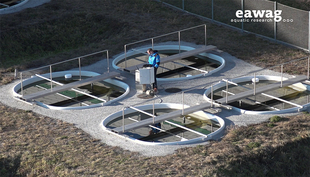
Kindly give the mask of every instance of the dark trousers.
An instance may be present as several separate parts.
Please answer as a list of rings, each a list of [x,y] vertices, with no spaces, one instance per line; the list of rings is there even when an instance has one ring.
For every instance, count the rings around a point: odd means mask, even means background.
[[[157,81],[156,77],[157,69],[158,68],[154,67],[154,78],[153,89],[156,88],[157,88]]]

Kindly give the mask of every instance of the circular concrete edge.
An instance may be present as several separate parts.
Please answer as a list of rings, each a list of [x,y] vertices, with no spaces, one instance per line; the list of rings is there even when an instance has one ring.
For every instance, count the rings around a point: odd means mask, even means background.
[[[177,78],[157,78],[157,81],[162,82],[167,82],[184,80],[196,78],[203,76],[207,76],[219,71],[225,66],[225,60],[221,57],[217,55],[209,53],[204,53],[199,55],[203,56],[208,57],[221,63],[221,65],[217,68],[207,73],[199,74],[193,76]],[[154,49],[157,50],[186,50],[184,51],[194,50],[195,48],[193,47],[181,45],[182,46],[176,45],[157,45],[159,46],[154,46]],[[128,59],[128,57],[133,55],[140,54],[142,50],[143,51],[145,51],[150,47],[141,47],[143,48],[139,48],[136,50],[131,50],[126,52],[126,56]],[[121,68],[115,65],[119,62],[125,58],[125,54],[121,54],[114,59],[112,63],[113,68],[118,69],[116,70],[121,70]]]
[[[124,139],[127,140],[144,145],[182,145],[197,144],[205,142],[209,140],[212,140],[212,137],[224,131],[225,127],[225,121],[221,118],[215,115],[211,114],[205,112],[200,110],[193,113],[192,114],[198,115],[202,116],[217,122],[222,126],[216,131],[207,135],[207,137],[200,137],[193,139],[183,141],[169,142],[151,142],[141,141],[137,139],[124,135],[119,134],[112,131],[108,128],[106,126],[108,123],[116,118],[121,117],[123,113],[121,111],[111,114],[104,119],[101,123],[101,127],[102,127],[104,131],[108,132],[108,133]],[[177,109],[179,110],[183,108],[182,104],[164,103],[160,103],[156,104],[151,104],[134,107],[141,110],[148,110],[153,109],[153,105],[155,109]],[[125,109],[124,111],[124,115],[136,112],[135,110],[131,109]],[[184,108],[188,108],[189,106],[184,104]]]
[[[27,4],[29,0],[25,0],[15,5],[5,8],[0,9],[0,12],[4,12],[8,10],[13,10],[11,9],[17,8],[26,4],[26,2]]]
[[[120,87],[124,89],[125,91],[122,95],[110,101],[103,103],[94,104],[89,106],[71,107],[63,107],[47,105],[41,102],[35,101],[36,104],[43,107],[48,109],[59,110],[74,110],[87,109],[91,108],[98,107],[110,104],[123,98],[130,92],[130,88],[129,87],[126,83],[113,79],[106,79],[104,81],[110,84],[119,86]],[[80,75],[80,71],[63,71],[61,72],[56,72],[52,73],[52,77],[54,78],[59,77],[65,77],[66,74],[70,74],[73,76],[78,76]],[[41,80],[43,79],[36,76],[31,76],[33,77],[23,80],[23,86],[25,86]],[[17,92],[21,87],[21,83],[16,84],[12,89],[14,98],[15,97],[22,98],[22,95],[18,94]],[[89,71],[81,71],[81,75],[83,76],[91,77],[101,75],[97,73]],[[50,77],[50,73],[45,73],[47,74],[42,74],[41,76],[49,78]]]
[[[303,108],[296,107],[287,109],[285,109],[278,111],[252,111],[241,109],[236,107],[232,107],[232,109],[240,113],[245,114],[278,114],[293,113],[301,111],[307,107],[310,106],[310,103],[304,105],[303,106],[302,104]],[[281,77],[279,76],[257,75],[256,78],[259,78],[259,80],[266,80],[281,81]],[[252,76],[247,76],[243,77],[237,78],[230,80],[233,82],[237,83],[251,81],[254,77]],[[226,86],[226,82],[224,81],[219,81],[217,84],[213,85],[213,90],[215,90]],[[203,96],[206,101],[211,102],[211,98],[207,97],[211,92],[211,86],[204,92]],[[294,86],[292,87],[299,88],[303,87],[304,90],[310,90],[310,87],[301,83],[297,83],[292,85]],[[289,78],[283,78],[283,80],[287,80]]]
[[[5,8],[0,9],[0,15],[8,14],[18,12],[25,9],[30,8],[31,8],[42,5],[42,4],[50,2],[52,0],[24,0],[24,1],[15,5]]]

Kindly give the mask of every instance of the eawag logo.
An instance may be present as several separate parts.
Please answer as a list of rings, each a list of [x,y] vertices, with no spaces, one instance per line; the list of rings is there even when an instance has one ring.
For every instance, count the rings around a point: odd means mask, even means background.
[[[282,10],[274,10],[276,11],[268,10],[247,10],[241,11],[243,10],[237,10],[235,14],[238,19],[231,19],[231,22],[274,22],[272,21],[279,22],[281,21],[286,22],[293,22],[293,19],[283,19],[282,21],[282,18],[281,13],[282,15]]]
[[[282,11],[283,10],[274,10],[276,11],[268,10],[246,10],[245,9],[244,14],[242,10],[237,10],[236,13],[236,17],[239,18],[243,18],[241,17],[248,18],[259,18],[263,19],[264,18],[271,19],[273,18],[275,22],[280,22],[282,19],[281,15]]]

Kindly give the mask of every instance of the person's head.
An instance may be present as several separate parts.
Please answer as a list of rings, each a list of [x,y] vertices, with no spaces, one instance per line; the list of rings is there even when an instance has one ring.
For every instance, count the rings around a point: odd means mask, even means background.
[[[150,55],[154,53],[153,49],[151,48],[150,47],[147,51],[148,55]]]

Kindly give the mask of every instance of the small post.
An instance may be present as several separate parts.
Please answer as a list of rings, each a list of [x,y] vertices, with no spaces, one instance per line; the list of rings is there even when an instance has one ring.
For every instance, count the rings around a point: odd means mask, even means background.
[[[214,0],[212,0],[212,15],[211,13],[212,17],[212,23],[214,20]]]
[[[155,122],[155,101],[154,99],[153,106],[153,125]]]
[[[226,82],[226,103],[228,103],[228,79]]]
[[[211,85],[211,108],[213,108],[213,85]]]
[[[253,95],[257,94],[256,93],[256,73],[254,73],[254,84],[253,82],[254,86],[254,91]]]
[[[107,69],[109,74],[109,67],[110,69],[109,64],[109,53],[107,49],[107,62],[108,68]]]
[[[244,32],[244,0],[241,0],[241,8],[243,13],[242,16],[242,32]]]
[[[81,81],[81,60],[79,56],[78,60],[79,64],[79,75]]]
[[[21,95],[24,96],[23,91],[23,83],[22,78],[23,80],[22,76],[22,72],[20,73],[21,85]]]
[[[207,44],[207,30],[206,25],[204,25],[205,27],[205,47]]]
[[[179,30],[178,32],[179,44],[179,54],[180,52],[180,44],[181,46],[180,41],[181,35]]]
[[[184,115],[184,90],[182,93],[182,115]]]
[[[185,10],[184,4],[184,0],[182,0],[182,9]]]
[[[53,86],[52,82],[53,84],[52,79],[52,65],[50,65],[50,75],[51,83],[50,81],[51,85],[51,92],[52,90],[52,84]]]
[[[125,119],[124,121],[125,118],[124,113],[124,109],[127,109],[124,107],[122,111],[122,116],[123,120],[122,118],[123,130],[123,134],[125,131]]]
[[[274,19],[274,38],[276,41],[277,37],[277,23]],[[278,2],[274,1],[274,13],[277,9],[277,3]]]
[[[308,57],[308,63],[307,67],[308,65],[307,70],[307,78],[309,81],[309,73],[310,61],[310,57]]]
[[[124,49],[125,57],[125,68],[127,68],[127,62],[126,49],[126,45],[124,45]]]
[[[152,45],[152,49],[154,49],[154,39],[153,38],[151,39]]]
[[[283,86],[283,65],[281,65],[281,89]]]
[[[14,79],[18,78],[17,77],[17,69],[15,69],[14,74]]]

